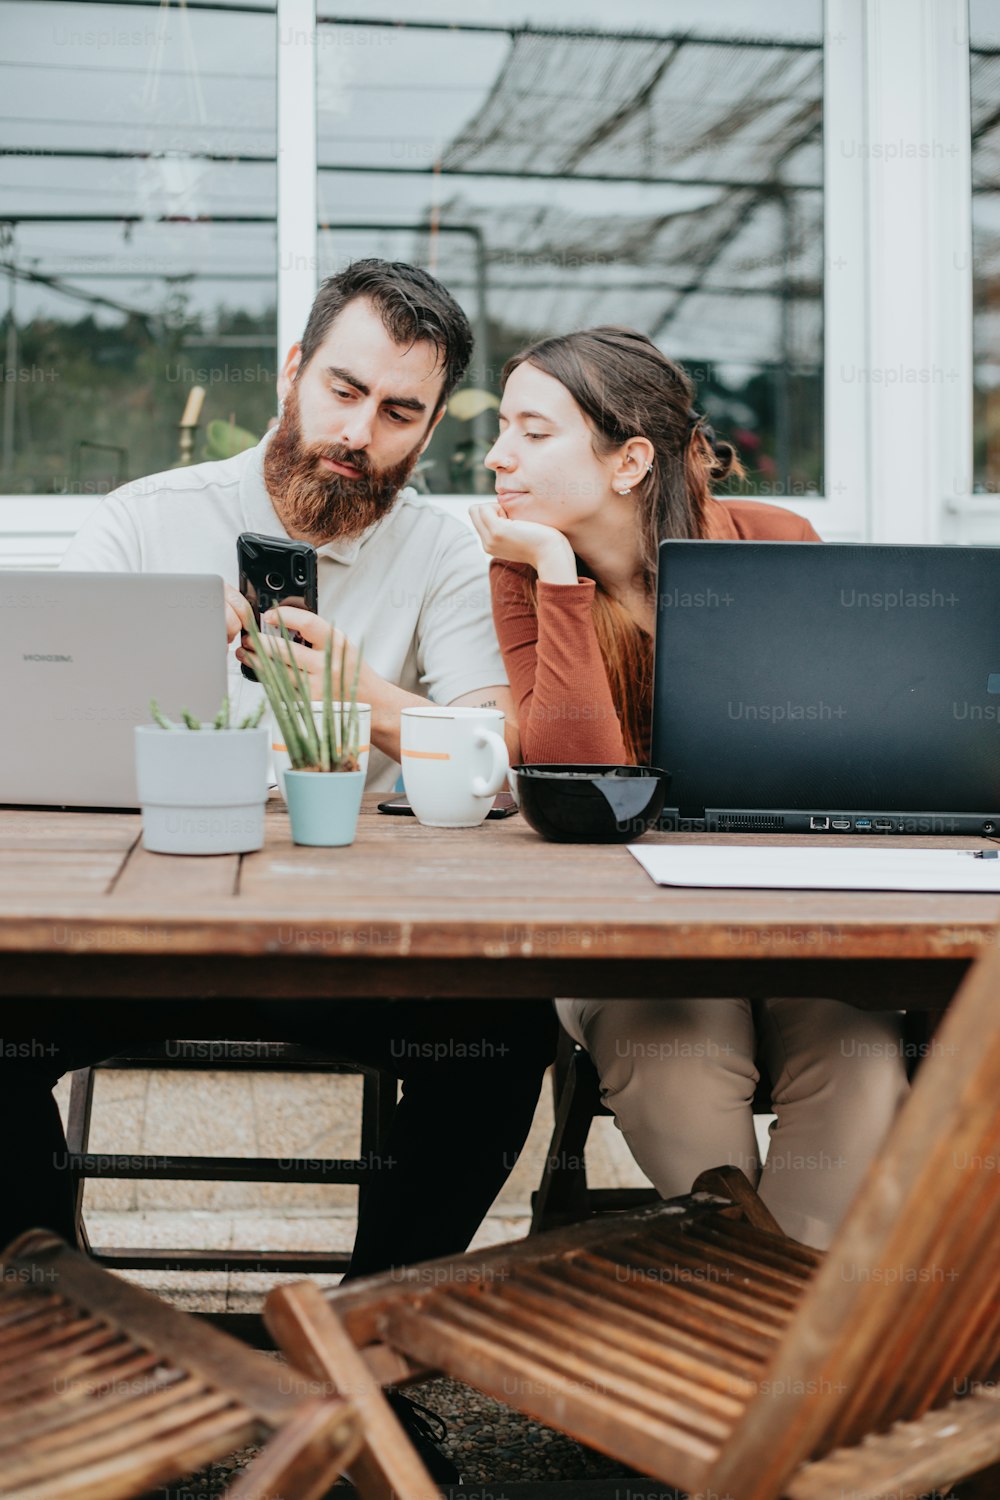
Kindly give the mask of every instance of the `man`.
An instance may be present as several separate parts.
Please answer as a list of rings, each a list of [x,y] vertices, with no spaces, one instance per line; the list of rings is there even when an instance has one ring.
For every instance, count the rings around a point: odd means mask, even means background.
[[[506,712],[509,748],[517,754],[512,699],[493,627],[484,554],[470,528],[404,487],[468,364],[473,338],[465,315],[438,281],[414,267],[365,259],[324,283],[315,300],[301,342],[290,350],[279,377],[280,422],[257,446],[229,460],[177,469],[129,484],[104,500],[70,545],[61,566],[73,570],[219,573],[227,583],[227,627],[231,647],[247,622],[250,608],[236,591],[236,537],[245,530],[310,542],[318,551],[319,615],[283,610],[286,622],[311,644],[296,654],[320,684],[323,644],[333,622],[338,653],[341,640],[365,645],[358,698],[372,704],[372,743],[367,790],[392,790],[399,773],[399,710],[420,701],[495,706]],[[230,687],[235,711],[245,712],[263,691],[240,675],[243,646],[230,655]]]
[[[234,588],[237,535],[245,530],[310,542],[318,549],[318,615],[284,609],[286,622],[305,638],[296,655],[319,683],[325,636],[365,645],[358,696],[372,705],[372,748],[367,787],[388,791],[398,777],[400,708],[421,701],[495,706],[506,712],[509,747],[518,754],[512,700],[492,624],[485,557],[468,527],[403,487],[445,411],[445,403],[467,368],[473,342],[467,319],[442,285],[423,271],[398,263],[365,259],[323,283],[300,342],[290,350],[279,379],[280,421],[258,446],[232,459],[175,470],[132,483],[108,497],[79,532],[62,562],[66,570],[218,572],[226,584],[231,696],[238,712],[262,691],[240,675],[249,606]],[[556,1025],[548,1005],[526,1002],[338,1002],[282,1010],[287,1034],[359,1063],[384,1067],[404,1079],[392,1134],[364,1204],[349,1276],[464,1250],[509,1173],[530,1127],[544,1070],[555,1049]],[[0,1090],[0,1121],[7,1112],[8,1139],[25,1143],[14,1193],[0,1196],[0,1245],[33,1222],[73,1235],[69,1173],[52,1169],[67,1153],[50,1088],[60,1073],[122,1050],[139,1035],[134,1005],[83,1018],[60,1034],[55,1056],[4,1069],[11,1082]],[[144,1035],[199,1035],[190,1012],[142,1016]],[[274,1035],[274,1010],[249,1010],[264,1020]]]

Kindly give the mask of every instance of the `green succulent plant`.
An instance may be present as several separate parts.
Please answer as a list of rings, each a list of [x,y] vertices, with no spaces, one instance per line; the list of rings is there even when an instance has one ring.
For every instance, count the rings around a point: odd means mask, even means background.
[[[254,672],[263,688],[283,738],[293,770],[344,772],[359,770],[360,723],[357,702],[357,694],[363,651],[359,645],[353,679],[348,693],[345,642],[339,661],[339,703],[335,710],[333,696],[333,630],[328,637],[324,651],[323,668],[322,717],[318,725],[314,716],[309,681],[292,654],[292,639],[284,622],[280,621],[282,638],[287,648],[287,657],[270,656],[262,647],[260,632],[255,620],[251,618],[248,631],[255,657]]]
[[[238,724],[231,723],[230,698],[226,694],[214,719],[203,722],[199,720],[186,709],[181,710],[181,723],[171,720],[164,715],[155,698],[149,700],[150,713],[155,723],[165,730],[176,731],[185,728],[192,731],[237,729],[242,730],[256,728],[259,724],[263,715],[265,704],[261,703]]]

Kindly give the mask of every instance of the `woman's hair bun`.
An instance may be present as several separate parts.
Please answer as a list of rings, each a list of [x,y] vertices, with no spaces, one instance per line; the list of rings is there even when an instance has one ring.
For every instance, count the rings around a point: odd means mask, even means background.
[[[738,469],[742,472],[742,466],[735,448],[732,443],[725,443],[713,434],[709,444],[712,450],[712,463],[709,473],[714,483],[720,484]]]
[[[721,483],[738,471],[742,476],[742,469],[735,447],[727,441],[717,439],[711,428],[706,428],[704,434],[713,456],[709,471],[712,482]]]

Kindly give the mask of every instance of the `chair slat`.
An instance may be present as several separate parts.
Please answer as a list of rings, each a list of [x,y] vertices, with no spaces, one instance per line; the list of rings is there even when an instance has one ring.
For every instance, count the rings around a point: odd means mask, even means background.
[[[43,1323],[34,1323],[30,1329],[25,1329],[19,1338],[10,1342],[2,1351],[5,1369],[0,1375],[0,1386],[12,1378],[11,1366],[22,1360],[35,1360],[47,1350],[68,1349],[73,1346],[82,1348],[97,1335],[99,1340],[105,1341],[114,1334],[106,1324],[97,1319],[77,1316]]]
[[[685,1304],[691,1311],[703,1316],[710,1313],[711,1317],[752,1339],[770,1340],[787,1319],[766,1304],[759,1305],[737,1293],[725,1293],[719,1288],[717,1297],[711,1298],[705,1289],[692,1282],[666,1281],[651,1275],[646,1282],[648,1295]],[[636,1256],[635,1269],[653,1271],[657,1269],[656,1263],[650,1257]],[[612,1264],[619,1267],[631,1263],[624,1259],[615,1259]],[[593,1256],[591,1263],[600,1258]],[[621,1254],[615,1246],[615,1254]]]
[[[10,1307],[3,1305],[8,1300],[5,1294],[0,1300],[0,1354],[4,1353],[12,1341],[19,1339],[32,1327],[50,1321],[53,1308],[57,1305],[64,1309],[67,1317],[73,1316],[72,1311],[62,1300],[53,1296],[47,1296],[36,1301],[26,1298],[19,1298],[17,1305]],[[12,1304],[15,1298],[9,1297]]]
[[[493,1324],[481,1331],[468,1326],[454,1327],[400,1304],[387,1311],[389,1336],[431,1368],[446,1368],[478,1389],[494,1392],[537,1420],[552,1425],[597,1449],[648,1472],[669,1451],[675,1482],[689,1490],[718,1449],[699,1435],[584,1383],[522,1350],[511,1349],[495,1341]]]
[[[837,1450],[796,1472],[783,1488],[787,1500],[830,1500],[834,1496],[850,1496],[854,1500],[898,1500],[905,1496],[921,1496],[949,1486],[956,1476],[977,1472],[1000,1461],[1000,1398],[995,1390],[982,1390],[907,1424],[899,1424],[886,1433],[866,1438],[859,1446]]]
[[[506,1287],[496,1301],[503,1302],[502,1310],[494,1306],[490,1315],[548,1344],[552,1361],[561,1364],[565,1355],[594,1360],[602,1375],[609,1371],[649,1386],[653,1405],[658,1405],[658,1392],[667,1403],[680,1402],[676,1417],[683,1407],[706,1415],[706,1429],[721,1439],[744,1404],[727,1391],[701,1389],[684,1376],[671,1369],[659,1349],[642,1340],[629,1339],[627,1329],[590,1311],[584,1321],[568,1318],[565,1303],[533,1292],[519,1275],[516,1284]],[[486,1298],[468,1303],[482,1313],[486,1309]],[[455,1293],[444,1302],[449,1309],[461,1298]]]
[[[224,1453],[234,1451],[253,1440],[257,1432],[256,1423],[245,1419],[242,1426],[234,1425],[227,1414],[208,1417],[184,1432],[180,1441],[175,1433],[145,1444],[138,1454],[113,1456],[82,1470],[66,1471],[34,1481],[29,1479],[4,1492],[4,1500],[127,1500],[175,1477],[178,1472],[193,1473]]]
[[[5,1462],[4,1483],[13,1485],[36,1482],[108,1463],[117,1455],[129,1456],[132,1450],[173,1433],[185,1442],[188,1431],[200,1431],[210,1419],[220,1432],[258,1430],[253,1417],[224,1394],[196,1392],[189,1400],[171,1403],[168,1407],[135,1416],[130,1412],[120,1415],[117,1424],[93,1432],[86,1423],[76,1430],[74,1443],[69,1441],[66,1433],[62,1443],[49,1442],[44,1438],[26,1443],[22,1452]]]
[[[19,1367],[0,1376],[0,1402],[10,1394],[16,1395],[23,1387],[23,1369],[28,1368],[36,1384],[57,1378],[61,1381],[69,1381],[92,1367],[108,1367],[128,1352],[128,1345],[119,1331],[98,1325],[92,1331],[68,1341],[54,1341],[19,1356]]]
[[[273,1365],[264,1354],[238,1345],[210,1325],[199,1324],[194,1327],[176,1323],[172,1309],[142,1289],[112,1276],[110,1286],[106,1284],[107,1273],[84,1257],[75,1254],[53,1236],[33,1232],[8,1248],[7,1255],[16,1262],[19,1255],[30,1255],[31,1262],[58,1275],[60,1292],[84,1309],[98,1305],[102,1319],[119,1328],[127,1322],[130,1338],[160,1352],[163,1358],[199,1374],[209,1385],[229,1386],[233,1380],[234,1360],[238,1360],[238,1383],[249,1410],[276,1428],[294,1412],[298,1398],[282,1391],[274,1377]]]
[[[706,1354],[713,1349],[710,1341],[681,1340],[664,1333],[662,1325],[638,1315],[632,1309],[616,1306],[607,1310],[607,1316],[613,1320],[617,1338],[627,1347],[653,1361],[659,1361],[689,1381],[701,1383],[709,1390],[715,1389],[728,1393],[735,1391],[749,1397],[756,1384],[749,1377],[750,1364],[739,1371],[731,1360],[722,1361],[713,1351],[713,1359]],[[599,1298],[568,1281],[561,1283],[560,1301],[563,1305],[576,1310],[589,1320],[603,1304]],[[543,1279],[524,1269],[518,1279],[520,1285],[550,1290]]]
[[[285,1391],[281,1371],[267,1358],[212,1330],[96,1266],[44,1230],[24,1235],[0,1257],[0,1324],[7,1336],[0,1351],[0,1489],[5,1500],[133,1500],[255,1440],[276,1435],[250,1470],[261,1475],[261,1486],[238,1485],[232,1500],[259,1500],[266,1494],[288,1500],[314,1500],[328,1491],[341,1467],[363,1444],[355,1412],[337,1397],[320,1400]],[[366,1452],[364,1500],[383,1500],[387,1491],[376,1457]],[[400,1491],[400,1500],[419,1500],[413,1489]]]
[[[633,1408],[717,1441],[732,1424],[722,1424],[662,1389],[660,1380],[638,1378],[610,1364],[608,1345],[582,1336],[575,1347],[553,1343],[553,1325],[537,1318],[533,1326],[525,1326],[515,1309],[473,1305],[455,1295],[447,1295],[435,1300],[433,1308],[422,1315],[445,1336],[455,1331],[491,1337],[509,1351],[549,1371],[551,1375],[594,1391],[610,1403],[627,1403]],[[593,1363],[595,1353],[600,1363]]]
[[[943,1247],[949,1281],[942,1285],[942,1294],[928,1307],[924,1333],[917,1345],[906,1349],[894,1393],[883,1401],[878,1420],[879,1427],[904,1417],[917,1417],[937,1403],[954,1397],[954,1382],[971,1371],[970,1350],[988,1308],[996,1301],[1000,1285],[997,1262],[1000,1258],[1000,1194],[992,1217],[982,1222],[976,1243]],[[970,1253],[964,1257],[965,1271],[959,1272],[954,1263],[963,1248]]]
[[[702,1235],[676,1235],[658,1238],[655,1254],[663,1265],[675,1262],[682,1266],[696,1266],[700,1269],[716,1266],[726,1272],[723,1283],[738,1290],[742,1283],[741,1271],[772,1301],[792,1307],[802,1290],[805,1275],[795,1275],[769,1264],[763,1255],[757,1256],[748,1248],[721,1248],[705,1231],[709,1226],[702,1226]],[[630,1249],[630,1254],[647,1250],[650,1236],[643,1236],[635,1247]]]
[[[776,1341],[776,1335],[754,1336],[744,1328],[733,1326],[724,1317],[706,1324],[701,1305],[673,1296],[674,1288],[655,1282],[650,1286],[635,1281],[630,1287],[621,1285],[614,1274],[616,1266],[598,1256],[590,1254],[561,1263],[540,1262],[536,1274],[549,1277],[557,1284],[585,1276],[590,1286],[601,1287],[608,1299],[642,1308],[644,1315],[657,1321],[664,1330],[672,1330],[706,1348],[715,1348],[747,1369],[758,1369],[771,1353]]]
[[[55,1372],[51,1366],[38,1369],[30,1365],[23,1366],[21,1384],[6,1391],[0,1408],[0,1431],[16,1428],[23,1419],[23,1407],[30,1402],[33,1417],[59,1406],[67,1406],[87,1398],[88,1394],[107,1387],[110,1377],[129,1379],[137,1360],[122,1360],[120,1347],[100,1352],[104,1357],[86,1358]],[[156,1357],[143,1350],[137,1366],[154,1369],[157,1363]],[[174,1371],[171,1378],[179,1378],[180,1372]]]
[[[860,1376],[819,1443],[824,1449],[858,1441],[866,1431],[879,1430],[900,1419],[918,1417],[930,1408],[942,1381],[954,1379],[956,1346],[964,1345],[970,1318],[974,1319],[983,1301],[1000,1283],[1000,1260],[995,1249],[1000,1240],[1000,1192],[982,1194],[981,1207],[985,1211],[975,1227],[955,1206],[963,1185],[957,1182],[942,1218],[921,1257],[888,1266],[895,1278],[882,1284],[896,1316],[887,1326],[876,1357]],[[914,1284],[921,1287],[919,1324],[915,1329],[910,1308]]]
[[[714,1246],[723,1254],[730,1254],[735,1258],[746,1253],[752,1263],[772,1267],[790,1280],[799,1284],[811,1278],[823,1258],[822,1253],[788,1240],[783,1241],[760,1233],[739,1222],[717,1216],[713,1219],[695,1221],[687,1229],[687,1238],[696,1243]]]
[[[137,1394],[128,1384],[101,1393],[99,1401],[85,1395],[81,1386],[75,1399],[46,1403],[31,1401],[30,1413],[19,1407],[16,1419],[6,1422],[0,1430],[0,1455],[6,1448],[23,1449],[26,1426],[31,1436],[57,1444],[63,1441],[63,1434],[74,1434],[82,1421],[90,1432],[121,1422],[125,1406],[130,1419],[202,1391],[202,1385],[192,1377],[181,1376],[169,1385],[155,1384],[144,1394]]]

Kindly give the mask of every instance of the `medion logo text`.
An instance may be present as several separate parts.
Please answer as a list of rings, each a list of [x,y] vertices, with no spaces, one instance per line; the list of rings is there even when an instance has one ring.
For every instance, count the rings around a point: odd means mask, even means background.
[[[43,662],[73,662],[72,655],[52,654],[34,654],[24,653],[22,659],[26,661]]]

